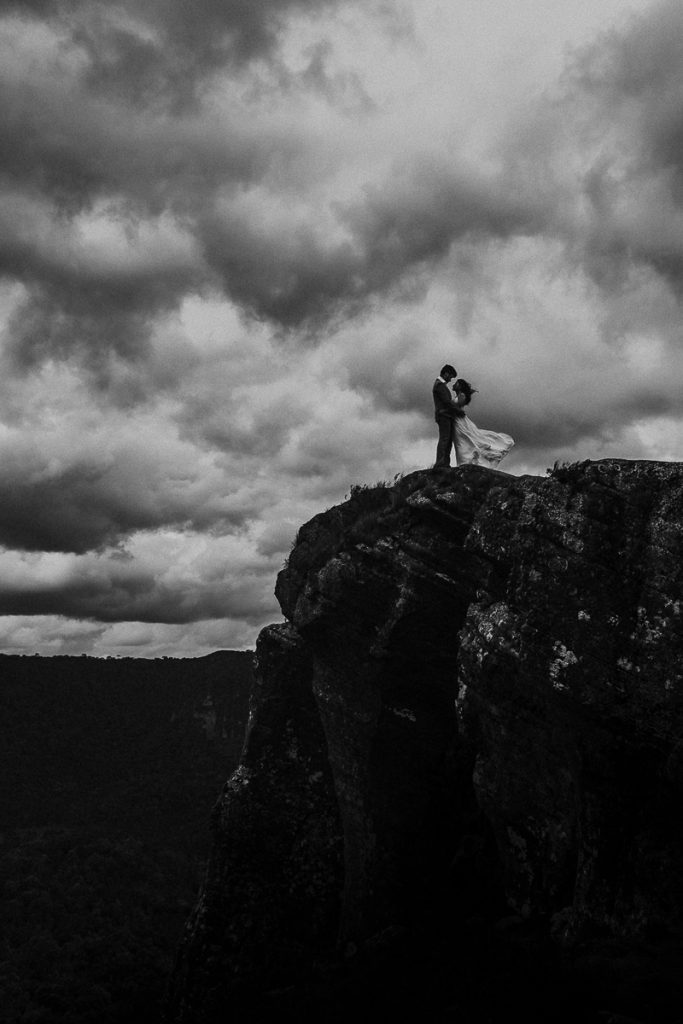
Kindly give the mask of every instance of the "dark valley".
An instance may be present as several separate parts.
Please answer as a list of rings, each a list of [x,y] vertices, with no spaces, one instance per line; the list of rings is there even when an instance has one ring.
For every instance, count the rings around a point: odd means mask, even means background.
[[[249,652],[222,651],[197,659],[160,659],[0,656],[0,898],[0,1018],[4,1024],[115,1024],[131,1018],[158,1021],[173,959],[185,920],[199,888],[209,848],[209,822],[213,804],[240,755],[248,713],[254,656]]]

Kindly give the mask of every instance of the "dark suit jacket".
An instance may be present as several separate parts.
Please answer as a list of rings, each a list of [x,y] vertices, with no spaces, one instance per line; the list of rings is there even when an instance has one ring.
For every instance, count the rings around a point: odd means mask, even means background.
[[[454,420],[456,416],[455,404],[451,396],[451,391],[441,379],[437,378],[434,382],[433,389],[433,394],[435,410],[435,419],[438,423],[439,416],[445,415]]]

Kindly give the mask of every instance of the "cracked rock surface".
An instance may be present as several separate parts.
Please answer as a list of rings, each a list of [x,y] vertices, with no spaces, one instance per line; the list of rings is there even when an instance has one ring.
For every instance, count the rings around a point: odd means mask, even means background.
[[[519,477],[477,467],[415,473],[387,486],[352,489],[351,499],[305,523],[275,589],[286,623],[265,628],[257,644],[257,678],[241,765],[217,802],[207,880],[182,943],[171,987],[169,1021],[216,1021],[231,1008],[249,1007],[254,1019],[274,1019],[288,1008],[314,1019],[345,1020],[351,1006],[389,999],[423,1013],[468,1012],[468,1020],[506,1020],[511,1006],[536,1019],[595,1019],[606,1009],[664,1022],[682,994],[676,965],[683,938],[683,715],[683,465],[607,460],[557,468],[545,478]],[[546,1006],[566,986],[561,1006]]]

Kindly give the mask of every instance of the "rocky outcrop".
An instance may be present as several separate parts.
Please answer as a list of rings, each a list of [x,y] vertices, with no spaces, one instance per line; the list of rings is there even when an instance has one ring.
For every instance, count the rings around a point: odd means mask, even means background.
[[[414,1006],[426,1020],[450,1010],[468,1020],[506,1020],[515,1008],[531,1020],[604,1020],[606,1011],[665,1022],[678,1019],[680,953],[683,946],[682,700],[683,684],[683,468],[680,464],[608,460],[555,468],[546,478],[514,476],[473,466],[410,475],[389,486],[353,489],[350,500],[304,525],[275,589],[287,623],[263,630],[257,645],[257,680],[242,760],[215,809],[213,852],[204,889],[181,946],[169,1002],[169,1021],[208,1022],[247,1006],[254,1020],[273,1020],[289,1008],[312,1019],[344,1020],[362,1004]]]

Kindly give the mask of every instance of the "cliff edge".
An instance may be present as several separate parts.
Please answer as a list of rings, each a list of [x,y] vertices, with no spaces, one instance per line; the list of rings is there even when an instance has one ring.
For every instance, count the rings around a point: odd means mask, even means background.
[[[353,489],[349,500],[303,525],[275,588],[286,622],[263,629],[256,648],[256,680],[242,759],[215,807],[213,845],[206,882],[181,944],[170,990],[168,1021],[207,1024],[248,1008],[251,1020],[274,1020],[290,1010],[301,1019],[348,1021],[360,1011],[409,1009],[425,1020],[503,1021],[517,1010],[528,1019],[606,1021],[610,1014],[657,1022],[679,1021],[683,940],[683,585],[683,468],[682,464],[607,460],[556,467],[546,478],[520,477],[472,466],[410,474],[390,486]]]

